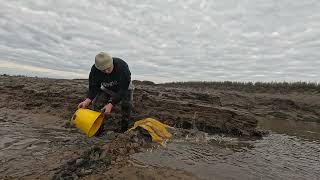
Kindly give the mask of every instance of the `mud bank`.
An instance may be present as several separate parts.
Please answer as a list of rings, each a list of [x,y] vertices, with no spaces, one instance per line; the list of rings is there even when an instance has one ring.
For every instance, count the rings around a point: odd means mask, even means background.
[[[0,177],[6,179],[16,178],[33,179],[37,178],[42,179],[117,179],[122,178],[153,179],[197,179],[191,173],[170,169],[159,169],[135,164],[130,161],[129,155],[139,152],[144,148],[151,145],[148,140],[140,137],[138,132],[132,132],[125,134],[119,134],[112,131],[99,138],[88,139],[74,128],[69,126],[67,122],[76,109],[77,104],[83,100],[87,91],[87,80],[64,80],[26,77],[0,76],[0,122],[2,127],[0,131],[2,137],[0,149],[1,159]],[[258,120],[277,120],[290,119],[302,121],[312,121],[319,122],[320,99],[317,93],[298,93],[292,92],[287,94],[275,93],[250,93],[209,89],[170,87],[149,82],[135,81],[134,104],[132,122],[147,117],[153,117],[175,128],[181,128],[182,136],[195,129],[212,134],[221,133],[239,136],[260,137],[265,133],[256,129]],[[109,125],[109,130],[117,129],[120,118],[119,108],[117,106],[111,115]]]
[[[136,83],[136,88],[134,92],[134,98],[133,121],[138,120],[144,117],[154,117],[163,122],[175,127],[179,127],[187,129],[195,128],[210,133],[229,133],[237,135],[260,135],[256,130],[257,120],[252,113],[245,109],[237,109],[230,106],[228,100],[226,105],[221,96],[204,92],[189,90],[165,87],[158,85],[147,85]],[[7,102],[0,105],[0,109],[2,107],[13,109],[17,108],[31,111],[34,113],[47,113],[68,119],[73,113],[77,104],[83,100],[87,91],[87,80],[62,80],[38,78],[16,77],[1,76],[1,100]],[[119,118],[118,107],[111,116],[111,121],[116,123]],[[234,97],[235,104],[237,104],[240,98]]]

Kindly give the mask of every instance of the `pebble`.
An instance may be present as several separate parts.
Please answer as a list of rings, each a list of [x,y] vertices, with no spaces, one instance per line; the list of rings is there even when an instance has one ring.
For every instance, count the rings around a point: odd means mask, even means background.
[[[185,163],[189,165],[196,165],[194,164],[196,163],[191,160],[186,160]]]
[[[134,148],[133,150],[132,148],[129,152],[130,154],[134,154],[135,152]]]
[[[133,142],[137,143],[138,141],[139,143],[139,138],[138,137],[134,137],[133,140]]]
[[[123,159],[120,157],[119,156],[116,160],[116,162],[121,162]]]
[[[145,140],[143,138],[140,142],[141,147],[142,146],[145,146],[147,144]]]
[[[94,171],[91,169],[87,169],[89,170],[85,170],[84,173],[85,174],[87,175],[92,173]]]
[[[108,131],[106,135],[107,135],[108,139],[110,139],[111,140],[116,138],[117,136],[115,132],[113,131]]]
[[[97,151],[94,155],[93,160],[97,161],[98,159],[99,161],[99,157],[100,157],[98,152]]]
[[[123,155],[126,153],[126,149],[124,148],[120,148],[119,151],[120,154]]]
[[[54,102],[56,103],[52,103],[51,106],[54,108],[56,108],[60,106],[60,103]]]
[[[116,134],[113,132],[115,131],[107,131],[107,133],[106,133],[108,136]]]
[[[106,144],[102,147],[102,149],[107,150],[111,149],[110,148],[110,144],[108,143]]]
[[[78,180],[80,178],[75,174],[72,175],[73,180]],[[63,179],[63,178],[62,177],[62,179]]]
[[[83,158],[79,158],[81,159],[77,159],[75,165],[77,166],[81,166],[83,164],[84,160]]]
[[[131,147],[133,148],[137,148],[141,146],[137,143],[132,143]]]

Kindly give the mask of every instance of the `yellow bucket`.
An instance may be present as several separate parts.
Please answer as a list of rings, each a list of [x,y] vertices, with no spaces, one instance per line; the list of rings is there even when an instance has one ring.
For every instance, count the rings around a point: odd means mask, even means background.
[[[89,137],[93,137],[100,127],[103,121],[103,117],[101,113],[100,112],[92,111],[94,110],[79,108],[74,114],[71,119],[71,124],[73,124],[79,129],[83,132]]]

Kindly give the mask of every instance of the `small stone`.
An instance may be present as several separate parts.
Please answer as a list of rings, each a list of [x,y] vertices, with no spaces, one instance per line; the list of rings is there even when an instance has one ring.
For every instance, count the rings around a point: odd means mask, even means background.
[[[54,108],[56,108],[60,106],[60,103],[54,102],[54,104],[53,102],[51,106]]]
[[[142,146],[145,146],[147,144],[145,140],[143,138],[140,142],[141,147]]]
[[[195,163],[191,160],[186,160],[185,163],[189,165],[195,165]]]
[[[132,143],[131,147],[135,149],[141,146],[137,143]]]
[[[126,153],[126,149],[124,148],[120,148],[119,151],[120,154],[123,155]]]
[[[76,174],[72,174],[72,176],[73,180],[78,180],[79,178]]]
[[[107,131],[107,133],[106,133],[108,136],[116,134],[113,132],[115,131]]]
[[[89,170],[85,170],[84,173],[86,175],[90,174],[94,171],[91,169],[87,169]]]
[[[110,143],[106,144],[101,148],[105,150],[109,150],[110,148],[110,144],[108,144]]]
[[[133,142],[137,143],[138,141],[139,143],[139,138],[138,137],[134,137],[133,140]]]
[[[107,138],[110,140],[112,140],[116,138],[117,136],[115,132],[113,131],[108,131],[106,134]]]
[[[79,170],[78,168],[75,173],[78,175],[83,176],[84,174],[85,169],[84,170],[83,168]]]
[[[130,154],[134,154],[135,152],[134,148],[133,150],[132,148],[129,152]]]
[[[94,155],[93,160],[97,161],[98,159],[99,161],[99,157],[100,157],[98,152],[97,151]]]
[[[126,137],[126,134],[121,134],[117,137],[123,139]]]
[[[100,159],[104,159],[108,154],[107,150],[104,150],[100,155]]]
[[[76,166],[80,166],[84,163],[84,159],[82,158],[78,159],[77,159],[75,164]]]

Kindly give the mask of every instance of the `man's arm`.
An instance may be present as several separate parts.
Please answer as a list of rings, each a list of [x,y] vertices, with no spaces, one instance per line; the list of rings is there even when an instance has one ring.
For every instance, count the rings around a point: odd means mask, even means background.
[[[99,77],[98,79],[97,74],[96,70],[97,71],[94,66],[92,66],[89,76],[89,90],[87,96],[87,98],[91,100],[91,101],[95,98],[99,91],[101,82],[99,82]]]
[[[120,88],[119,92],[116,93],[112,96],[110,104],[115,105],[121,101],[122,99],[126,94],[128,90],[129,85],[131,81],[131,74],[127,65],[126,65],[123,71],[123,72],[120,77],[120,81],[119,84]]]

